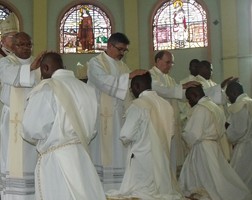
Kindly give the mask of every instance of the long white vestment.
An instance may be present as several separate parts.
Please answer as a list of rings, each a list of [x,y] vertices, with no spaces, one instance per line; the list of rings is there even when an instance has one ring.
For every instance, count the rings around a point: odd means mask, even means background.
[[[105,195],[98,176],[92,162],[86,149],[80,144],[80,140],[72,125],[70,118],[61,102],[48,84],[45,84],[40,90],[34,89],[30,96],[28,105],[24,114],[23,124],[24,128],[24,137],[29,141],[36,142],[36,148],[40,155],[36,168],[35,180],[36,192],[36,200],[80,200],[84,199],[91,200],[106,200]],[[84,124],[86,135],[85,136],[89,142],[94,135],[94,127],[96,122],[97,110],[97,102],[94,89],[88,86],[84,83],[75,78],[72,71],[64,70],[58,70],[53,74],[52,78],[59,82],[71,97],[80,114],[80,122]]]
[[[169,74],[165,74],[160,71],[155,65],[153,68],[149,70],[151,74],[152,78],[152,89],[157,92],[160,96],[166,99],[172,106],[174,111],[175,125],[175,134],[174,138],[172,142],[171,156],[172,168],[175,173],[176,171],[176,166],[182,166],[185,159],[186,151],[186,147],[181,137],[181,126],[180,113],[178,103],[178,99],[182,99],[183,97],[183,92],[182,85],[180,85],[176,84],[176,82]]]
[[[228,139],[234,146],[231,158],[230,164],[235,170],[251,191],[252,193],[252,171],[251,173],[252,165],[252,155],[251,157],[252,149],[252,99],[245,94],[241,94],[236,100],[234,104],[231,104],[228,108],[230,114],[228,120],[227,120],[230,124],[226,131]]]
[[[191,148],[189,153],[182,168],[179,180],[182,191],[188,196],[195,191],[201,189],[205,189],[213,200],[248,200],[252,198],[248,189],[238,175],[226,160],[218,143],[221,137],[224,132],[225,116],[223,111],[207,97],[204,97],[199,100],[198,104],[194,106],[191,118],[189,119],[185,128],[185,132],[183,132],[183,137],[187,143]]]
[[[0,59],[7,56],[7,55],[11,54],[11,52],[7,50],[7,49],[2,46],[1,49],[3,51],[2,55],[0,52]],[[2,179],[0,176],[0,192],[3,190]],[[2,101],[0,101],[0,113],[2,113],[2,109],[4,104],[3,105]],[[2,85],[0,81],[0,93],[2,89]],[[1,144],[1,136],[0,138],[0,146]],[[0,152],[1,152],[1,148],[0,147]],[[0,130],[1,132],[1,128]],[[0,161],[1,162],[1,158]],[[1,156],[1,153],[0,154]],[[0,165],[1,167],[1,164]]]
[[[214,92],[218,95],[213,94],[213,95],[205,93],[208,96],[218,105],[222,108],[225,113],[226,116],[227,114],[227,103],[226,96],[224,90],[221,89],[221,94]],[[223,136],[221,139],[220,144],[225,157],[229,162],[231,156],[231,154],[230,156],[231,146],[227,139],[226,134],[223,134]],[[202,75],[197,75],[195,78],[195,80],[201,83],[204,90],[210,89],[214,87],[215,88],[219,85],[213,81],[214,80],[208,79],[208,80],[201,76]],[[217,100],[219,96],[220,98],[216,102],[215,98],[217,96]]]
[[[88,84],[92,85],[95,88],[98,100],[99,106],[97,122],[97,130],[98,132],[95,138],[90,142],[90,154],[104,187],[105,191],[112,189],[119,189],[125,171],[126,151],[119,139],[119,135],[124,121],[124,114],[129,102],[128,94],[129,90],[129,74],[130,70],[124,62],[116,60],[110,57],[104,52],[99,55],[91,59],[88,63]]]
[[[145,91],[140,94],[138,99],[134,100],[132,104],[127,111],[126,116],[126,120],[121,131],[121,139],[124,144],[129,147],[127,158],[127,165],[122,184],[119,191],[111,191],[110,195],[116,195],[120,197],[128,198],[133,197],[145,200],[162,200],[179,200],[184,198],[179,191],[178,184],[174,175],[171,171],[170,160],[170,148],[171,140],[174,135],[174,124],[173,109],[169,103],[164,99],[158,96],[155,91]]]
[[[21,149],[16,148],[14,152],[12,148],[9,146],[10,142],[10,132],[9,128],[10,122],[10,110],[11,92],[12,88],[22,91],[22,97],[16,99],[20,103],[25,102],[25,98],[31,88],[35,83],[35,72],[30,70],[30,65],[32,61],[32,58],[26,59],[21,59],[13,55],[7,55],[9,56],[0,59],[0,79],[2,85],[1,96],[1,102],[4,104],[1,116],[1,174],[3,181],[3,191],[1,192],[1,196],[2,200],[8,199],[19,200],[31,200],[35,198],[34,193],[34,171],[37,160],[37,153],[35,147],[27,142],[21,139]],[[20,163],[22,171],[22,177],[16,177],[10,174],[10,170],[13,166],[13,162],[15,158],[11,158],[11,151],[13,153],[18,153],[19,155],[18,159],[22,160],[22,164]],[[21,127],[21,122],[22,116],[18,116],[14,122],[16,127]],[[14,137],[21,137],[21,135],[17,135]]]

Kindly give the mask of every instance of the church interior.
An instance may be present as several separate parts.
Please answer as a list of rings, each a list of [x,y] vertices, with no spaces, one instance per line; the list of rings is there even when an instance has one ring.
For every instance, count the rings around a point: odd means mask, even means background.
[[[125,61],[131,69],[148,69],[152,67],[154,63],[155,50],[153,47],[153,20],[157,10],[168,0],[130,0],[121,0],[117,1],[113,0],[62,0],[24,1],[21,3],[17,0],[1,0],[0,4],[6,7],[15,13],[19,21],[20,29],[30,34],[33,40],[33,54],[36,55],[40,52],[46,50],[59,51],[60,47],[60,28],[61,20],[67,10],[76,5],[81,4],[93,4],[101,8],[108,16],[111,22],[111,26],[112,32],[122,32],[126,34],[130,40],[129,52],[125,57]],[[191,59],[196,58],[200,60],[209,60],[213,66],[213,80],[218,83],[230,76],[239,77],[240,82],[244,85],[245,91],[250,95],[252,91],[251,84],[251,45],[252,41],[251,36],[251,0],[238,1],[232,0],[195,0],[206,12],[207,24],[207,43],[204,47],[192,48],[177,48],[171,50],[175,58],[175,64],[171,72],[172,75],[178,82],[188,75],[188,66]],[[77,66],[85,66],[87,61],[97,53],[61,53],[67,68],[72,70],[79,76],[83,76]]]
[[[32,55],[35,57],[44,51],[54,51],[59,53],[62,57],[65,68],[74,72],[77,78],[86,82],[87,78],[87,63],[91,58],[96,56],[106,49],[107,42],[110,35],[117,32],[123,33],[131,40],[127,48],[123,50],[124,55],[123,60],[132,71],[138,69],[150,70],[155,64],[154,57],[159,50],[168,50],[174,57],[170,74],[178,83],[189,75],[189,64],[191,60],[196,59],[200,61],[207,60],[212,64],[212,80],[218,84],[229,77],[238,78],[248,96],[252,96],[252,0],[234,0],[39,0],[22,1],[18,0],[0,0],[0,23],[11,13],[15,14],[19,29],[32,37]],[[123,51],[117,47],[117,51]]]

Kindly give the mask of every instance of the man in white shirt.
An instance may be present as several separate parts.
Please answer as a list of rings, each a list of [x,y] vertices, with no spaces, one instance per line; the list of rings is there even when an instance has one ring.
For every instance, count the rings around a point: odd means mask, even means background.
[[[77,79],[72,71],[65,70],[61,56],[55,52],[51,52],[44,54],[41,62],[40,67],[43,80],[33,89],[29,95],[28,104],[24,114],[23,122],[24,132],[23,137],[30,142],[36,144],[36,148],[39,153],[39,158],[37,163],[35,172],[36,200],[106,200],[105,195],[101,183],[88,153],[88,144],[95,133],[94,129],[97,115],[97,102],[94,89]]]
[[[1,96],[0,97],[2,103],[4,104],[1,117],[1,174],[3,182],[3,190],[1,194],[2,199],[18,199],[27,200],[34,199],[34,171],[37,158],[37,153],[34,146],[22,139],[22,127],[21,123],[25,106],[26,95],[28,94],[34,85],[40,81],[40,74],[36,70],[39,66],[39,62],[42,54],[39,54],[35,60],[32,56],[32,43],[31,38],[27,33],[19,32],[12,37],[13,41],[13,54],[9,54],[9,55],[0,59],[0,80],[2,84]]]
[[[194,81],[196,76],[198,75],[198,68],[200,61],[197,59],[192,59],[189,64],[189,68],[190,74],[185,78],[180,81],[180,84],[182,84],[186,83],[190,81]],[[189,103],[186,101],[181,101],[178,103],[180,111],[180,116],[182,128],[183,129],[185,125],[189,115],[190,115],[190,111],[191,109]]]
[[[97,56],[92,58],[88,63],[88,84],[95,88],[98,100],[99,106],[97,122],[97,129],[98,133],[94,139],[90,144],[90,154],[104,187],[105,191],[112,189],[119,189],[121,184],[125,169],[126,155],[126,151],[119,139],[119,135],[124,121],[124,115],[125,111],[131,102],[132,98],[129,91],[129,87],[130,81],[134,76],[146,73],[146,70],[136,70],[131,72],[127,65],[122,60],[124,56],[128,51],[129,40],[128,40],[127,36],[122,33],[113,33],[108,40],[107,50]]]
[[[184,161],[186,153],[186,148],[184,143],[181,138],[181,127],[180,113],[178,104],[178,100],[183,99],[184,95],[184,89],[193,86],[199,85],[199,83],[195,81],[191,81],[183,84],[177,84],[175,80],[169,74],[171,69],[174,64],[174,58],[173,54],[166,50],[158,52],[155,56],[155,65],[149,70],[151,74],[152,78],[152,89],[157,92],[160,96],[164,98],[171,103],[174,111],[175,125],[175,135],[172,143],[171,156],[172,168],[175,174],[178,168],[176,167],[181,167]]]
[[[132,92],[137,99],[134,100],[126,112],[126,120],[121,131],[120,138],[123,144],[128,148],[127,165],[125,174],[119,191],[111,192],[112,196],[127,198],[135,198],[147,200],[160,199],[166,200],[175,199],[179,200],[184,198],[179,191],[178,185],[176,179],[171,171],[170,160],[170,154],[169,156],[171,140],[174,135],[174,122],[173,109],[168,101],[157,95],[157,92],[151,90],[151,75],[148,73],[134,77],[131,82],[131,88]]]
[[[244,92],[243,87],[240,83],[234,81],[227,85],[226,94],[228,97],[231,104],[228,108],[229,116],[226,125],[226,133],[229,141],[232,143],[233,147],[230,164],[235,170],[250,190],[252,193],[252,175],[251,171],[252,163],[252,158],[251,154],[252,150],[252,99]]]
[[[226,119],[223,110],[208,97],[207,98],[201,86],[186,89],[186,96],[192,108],[192,114],[186,125],[185,129],[182,135],[190,150],[185,161],[179,178],[180,186],[185,195],[188,196],[192,195],[195,191],[206,190],[212,200],[248,200],[252,198],[250,192],[238,175],[226,160],[220,147],[218,144],[224,133]]]
[[[14,14],[15,13],[10,13],[10,14],[6,19],[1,22],[0,22],[1,40],[0,54],[0,58],[5,57],[11,53],[12,52],[11,47],[12,49],[12,36],[18,32],[18,27],[16,17]],[[2,181],[0,176],[0,191],[2,191]],[[3,104],[4,103],[0,102],[0,113],[2,110]],[[2,86],[0,82],[0,91],[2,88]]]

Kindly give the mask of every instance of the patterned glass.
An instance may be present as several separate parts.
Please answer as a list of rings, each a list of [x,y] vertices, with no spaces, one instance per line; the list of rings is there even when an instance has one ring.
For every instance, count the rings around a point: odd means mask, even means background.
[[[110,20],[105,12],[100,8],[96,6],[89,4],[80,4],[71,8],[66,12],[61,20],[60,29],[60,53],[97,53],[102,51],[106,49],[108,37],[111,35],[111,25]]]
[[[156,12],[154,16],[153,23],[153,44],[154,50],[173,49],[180,49],[191,48],[204,47],[208,46],[207,29],[207,20],[206,13],[202,6],[194,0],[174,0],[172,1],[168,1],[162,4],[160,8]]]

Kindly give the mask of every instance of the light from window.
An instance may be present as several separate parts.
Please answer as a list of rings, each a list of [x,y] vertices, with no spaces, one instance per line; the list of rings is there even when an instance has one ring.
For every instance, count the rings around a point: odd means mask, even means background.
[[[5,20],[12,11],[8,9],[8,8],[3,5],[0,5],[0,21],[3,20]],[[1,29],[0,32],[1,34]]]
[[[93,5],[87,4],[79,4],[69,9],[64,15],[61,21],[60,28],[60,53],[97,53],[105,50],[107,46],[107,42],[108,38],[111,34],[111,27],[110,20],[105,12],[98,7]]]
[[[160,8],[156,12],[154,16],[153,23],[153,42],[154,50],[175,49],[194,48],[201,47],[205,47],[208,45],[207,30],[207,22],[206,13],[202,6],[194,0],[174,0],[172,1],[168,1],[162,4]]]

